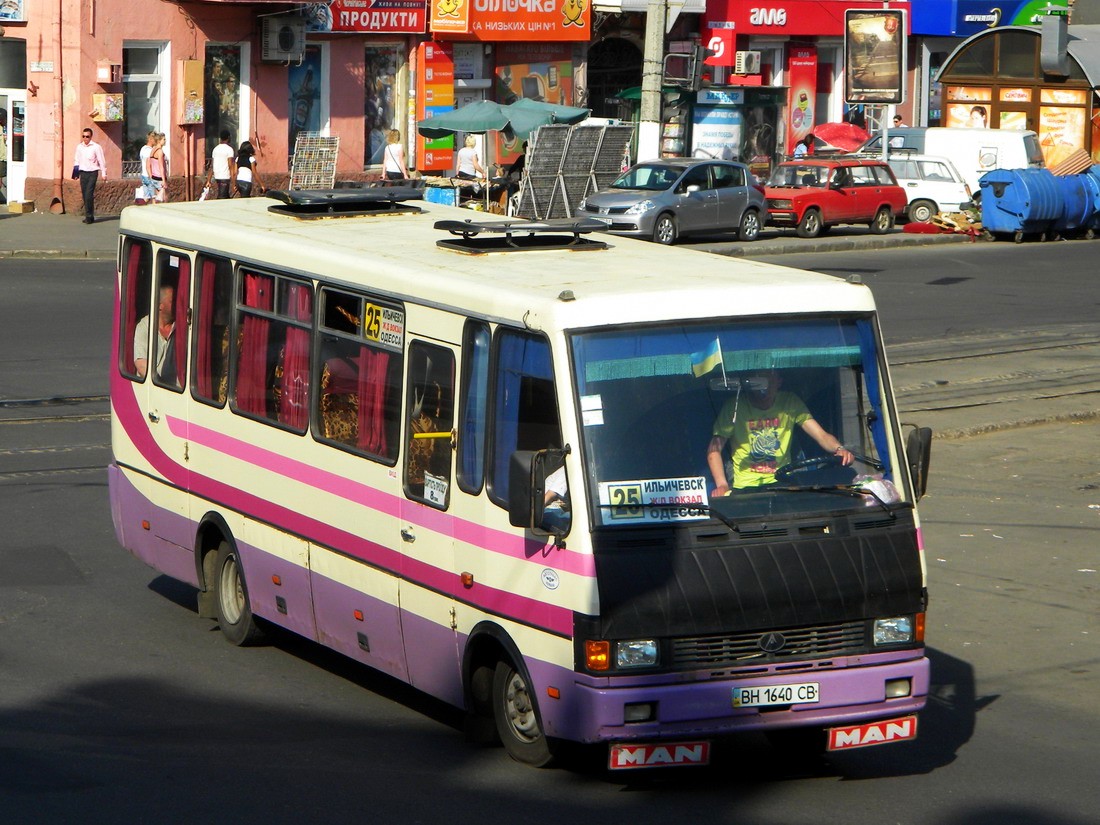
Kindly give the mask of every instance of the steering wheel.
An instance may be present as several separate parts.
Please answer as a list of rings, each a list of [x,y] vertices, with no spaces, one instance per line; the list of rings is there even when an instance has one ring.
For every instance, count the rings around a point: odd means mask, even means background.
[[[824,455],[794,461],[776,470],[775,475],[776,480],[780,482],[789,482],[793,475],[820,469],[830,466],[842,464],[839,456],[831,455]]]

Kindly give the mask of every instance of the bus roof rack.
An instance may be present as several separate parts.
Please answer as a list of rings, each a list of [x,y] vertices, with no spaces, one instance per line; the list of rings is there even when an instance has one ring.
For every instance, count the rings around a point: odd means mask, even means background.
[[[573,251],[607,249],[607,242],[581,237],[586,234],[604,229],[606,225],[602,222],[591,218],[557,218],[541,220],[496,221],[476,223],[470,220],[439,220],[434,225],[435,229],[446,231],[456,237],[437,241],[438,246],[469,254],[483,254],[495,252],[566,250]]]
[[[422,211],[416,206],[405,202],[424,199],[422,191],[411,187],[396,187],[360,189],[338,189],[268,190],[267,196],[281,202],[281,205],[270,206],[268,211],[298,218],[309,219],[407,213]]]

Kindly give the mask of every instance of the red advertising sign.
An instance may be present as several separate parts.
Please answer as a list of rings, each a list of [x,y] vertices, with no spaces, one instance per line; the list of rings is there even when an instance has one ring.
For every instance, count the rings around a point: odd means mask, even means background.
[[[426,0],[332,0],[327,12],[331,15],[330,30],[339,32],[384,33],[424,33],[427,25]]]
[[[817,75],[817,59],[816,48],[812,46],[792,46],[788,49],[788,75],[789,79],[787,141],[787,153],[792,154],[796,145],[809,134],[814,125]]]
[[[491,42],[514,41],[534,42],[545,41],[552,42],[587,41],[591,40],[591,0],[430,0],[430,29],[433,34],[461,36],[463,40]]]
[[[425,42],[418,45],[418,63],[420,70],[417,74],[417,121],[454,109],[455,104],[454,87],[454,68],[451,45],[437,42]],[[431,140],[419,135],[417,150],[418,168],[423,171],[437,171],[448,170],[453,166],[454,146],[454,135]]]
[[[706,41],[712,33],[708,27],[716,20],[731,24],[739,35],[761,35],[765,34],[795,36],[805,35],[820,36],[841,36],[845,30],[845,9],[883,9],[883,2],[833,0],[709,0],[701,32]],[[890,1],[889,8],[895,10],[908,10],[911,3]]]
[[[713,24],[705,33],[704,43],[709,53],[704,62],[706,66],[734,67],[736,63],[736,31],[732,26],[719,28]]]

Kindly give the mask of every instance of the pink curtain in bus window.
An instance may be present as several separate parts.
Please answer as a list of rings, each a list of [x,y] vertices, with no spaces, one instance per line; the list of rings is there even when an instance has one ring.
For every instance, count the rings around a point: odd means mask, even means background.
[[[190,297],[190,260],[186,257],[181,257],[179,269],[179,275],[175,297],[174,315],[175,319],[173,331],[176,380],[179,387],[185,387],[187,353],[188,313]]]
[[[376,351],[363,346],[360,351],[358,393],[359,397],[358,430],[358,446],[370,453],[382,456],[387,455],[384,412],[385,408],[386,380],[390,354],[382,351]]]
[[[308,424],[309,414],[308,406],[309,384],[309,353],[310,331],[299,327],[287,327],[281,397],[279,417],[282,422],[297,430],[304,430]],[[294,284],[289,286],[288,295],[290,315],[295,320],[308,323],[311,319],[311,292],[306,286]]]
[[[202,265],[199,300],[199,314],[197,334],[196,371],[195,379],[197,392],[201,398],[213,399],[213,365],[211,348],[213,344],[211,339],[214,313],[215,281],[215,262],[211,260],[204,260]]]
[[[131,374],[135,374],[134,353],[134,339],[139,309],[137,305],[137,300],[141,261],[141,247],[137,244],[131,244],[128,249],[129,254],[126,272],[125,319],[123,334],[122,348],[122,362],[121,366],[124,371]]]
[[[244,313],[236,385],[236,398],[238,410],[260,416],[267,416],[267,395],[266,378],[268,359],[267,355],[271,323],[269,319]],[[271,277],[248,272],[245,276],[245,306],[268,310],[273,308],[273,281]]]

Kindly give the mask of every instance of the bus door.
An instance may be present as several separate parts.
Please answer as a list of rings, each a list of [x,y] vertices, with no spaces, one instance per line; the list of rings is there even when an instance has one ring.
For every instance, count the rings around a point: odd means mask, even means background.
[[[427,636],[410,623],[435,625],[425,629],[438,639],[438,627],[455,628],[452,593],[455,575],[453,503],[456,351],[450,345],[413,339],[408,347],[402,475],[404,495],[401,506],[400,539],[404,567],[401,588],[402,618],[410,683],[437,695],[444,689],[440,674],[458,673],[458,648],[455,636],[453,668],[439,660],[439,649],[422,643]],[[452,683],[459,691],[455,698],[461,703],[460,684]]]

